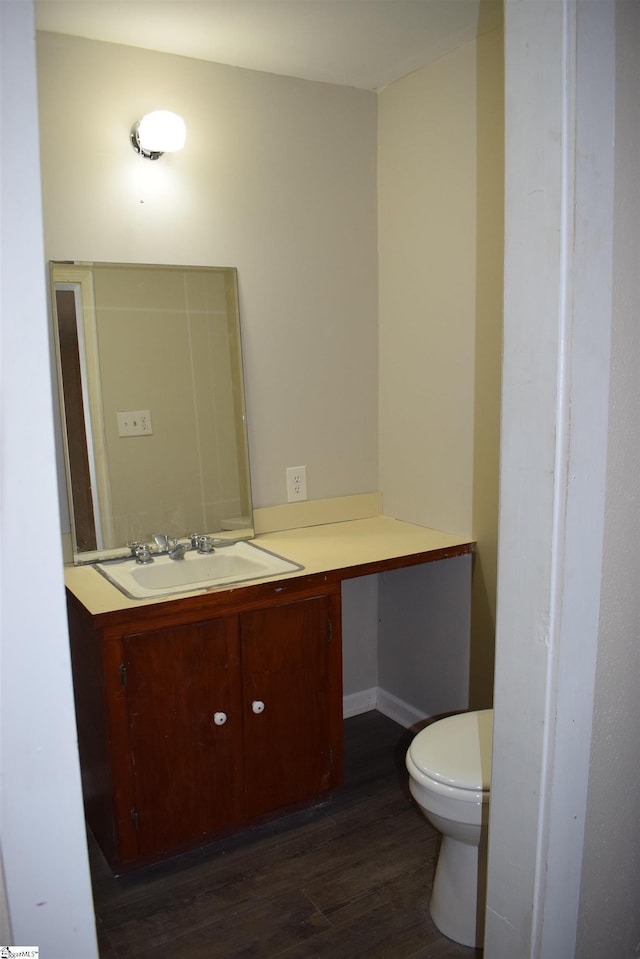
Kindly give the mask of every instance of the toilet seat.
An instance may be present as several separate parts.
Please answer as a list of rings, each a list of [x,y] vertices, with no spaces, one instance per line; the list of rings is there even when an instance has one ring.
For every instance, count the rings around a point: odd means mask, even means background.
[[[438,793],[477,802],[480,794],[489,793],[491,780],[491,761],[493,710],[488,709],[455,715],[438,721],[420,732],[414,738],[408,750],[407,763],[413,776],[426,787]]]

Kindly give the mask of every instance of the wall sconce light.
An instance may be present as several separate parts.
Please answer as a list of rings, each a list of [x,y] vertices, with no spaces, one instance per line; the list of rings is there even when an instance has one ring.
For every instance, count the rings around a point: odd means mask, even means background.
[[[174,113],[162,110],[147,114],[133,125],[130,132],[130,142],[136,153],[150,160],[156,160],[166,152],[174,152],[183,148],[186,136],[186,127],[182,118]]]

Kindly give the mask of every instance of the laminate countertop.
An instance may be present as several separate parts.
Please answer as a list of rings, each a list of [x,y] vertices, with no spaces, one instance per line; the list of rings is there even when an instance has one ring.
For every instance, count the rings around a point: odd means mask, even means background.
[[[142,600],[128,598],[90,565],[65,567],[65,585],[91,615],[97,615],[170,601],[177,601],[204,594],[237,594],[239,590],[249,590],[260,584],[303,578],[309,583],[334,581],[440,560],[473,552],[475,543],[460,536],[400,521],[388,517],[375,517],[260,534],[252,541],[257,545],[300,565],[301,569],[279,576],[194,591],[173,596],[164,595]]]

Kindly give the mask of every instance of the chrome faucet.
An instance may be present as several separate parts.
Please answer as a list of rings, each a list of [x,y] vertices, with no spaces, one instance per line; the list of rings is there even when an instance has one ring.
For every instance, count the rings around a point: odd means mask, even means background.
[[[169,539],[166,534],[152,533],[152,538],[156,545],[156,551],[159,553],[167,553],[169,550]]]
[[[183,560],[186,552],[191,548],[189,544],[185,543],[180,543],[174,539],[171,544],[168,550],[168,555],[171,560]]]
[[[181,543],[176,539],[171,539],[165,534],[161,534],[153,533],[152,537],[156,545],[156,550],[158,554],[167,554],[171,560],[183,560],[186,552],[192,547],[187,543]]]

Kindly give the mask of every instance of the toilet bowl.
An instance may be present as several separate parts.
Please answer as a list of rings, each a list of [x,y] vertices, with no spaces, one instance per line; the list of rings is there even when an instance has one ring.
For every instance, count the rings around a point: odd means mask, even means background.
[[[417,734],[409,747],[406,758],[411,794],[424,815],[442,835],[430,905],[431,916],[438,929],[447,937],[465,946],[481,946],[484,934],[484,911],[486,895],[486,855],[491,768],[493,710],[489,709],[450,716],[434,723]]]

